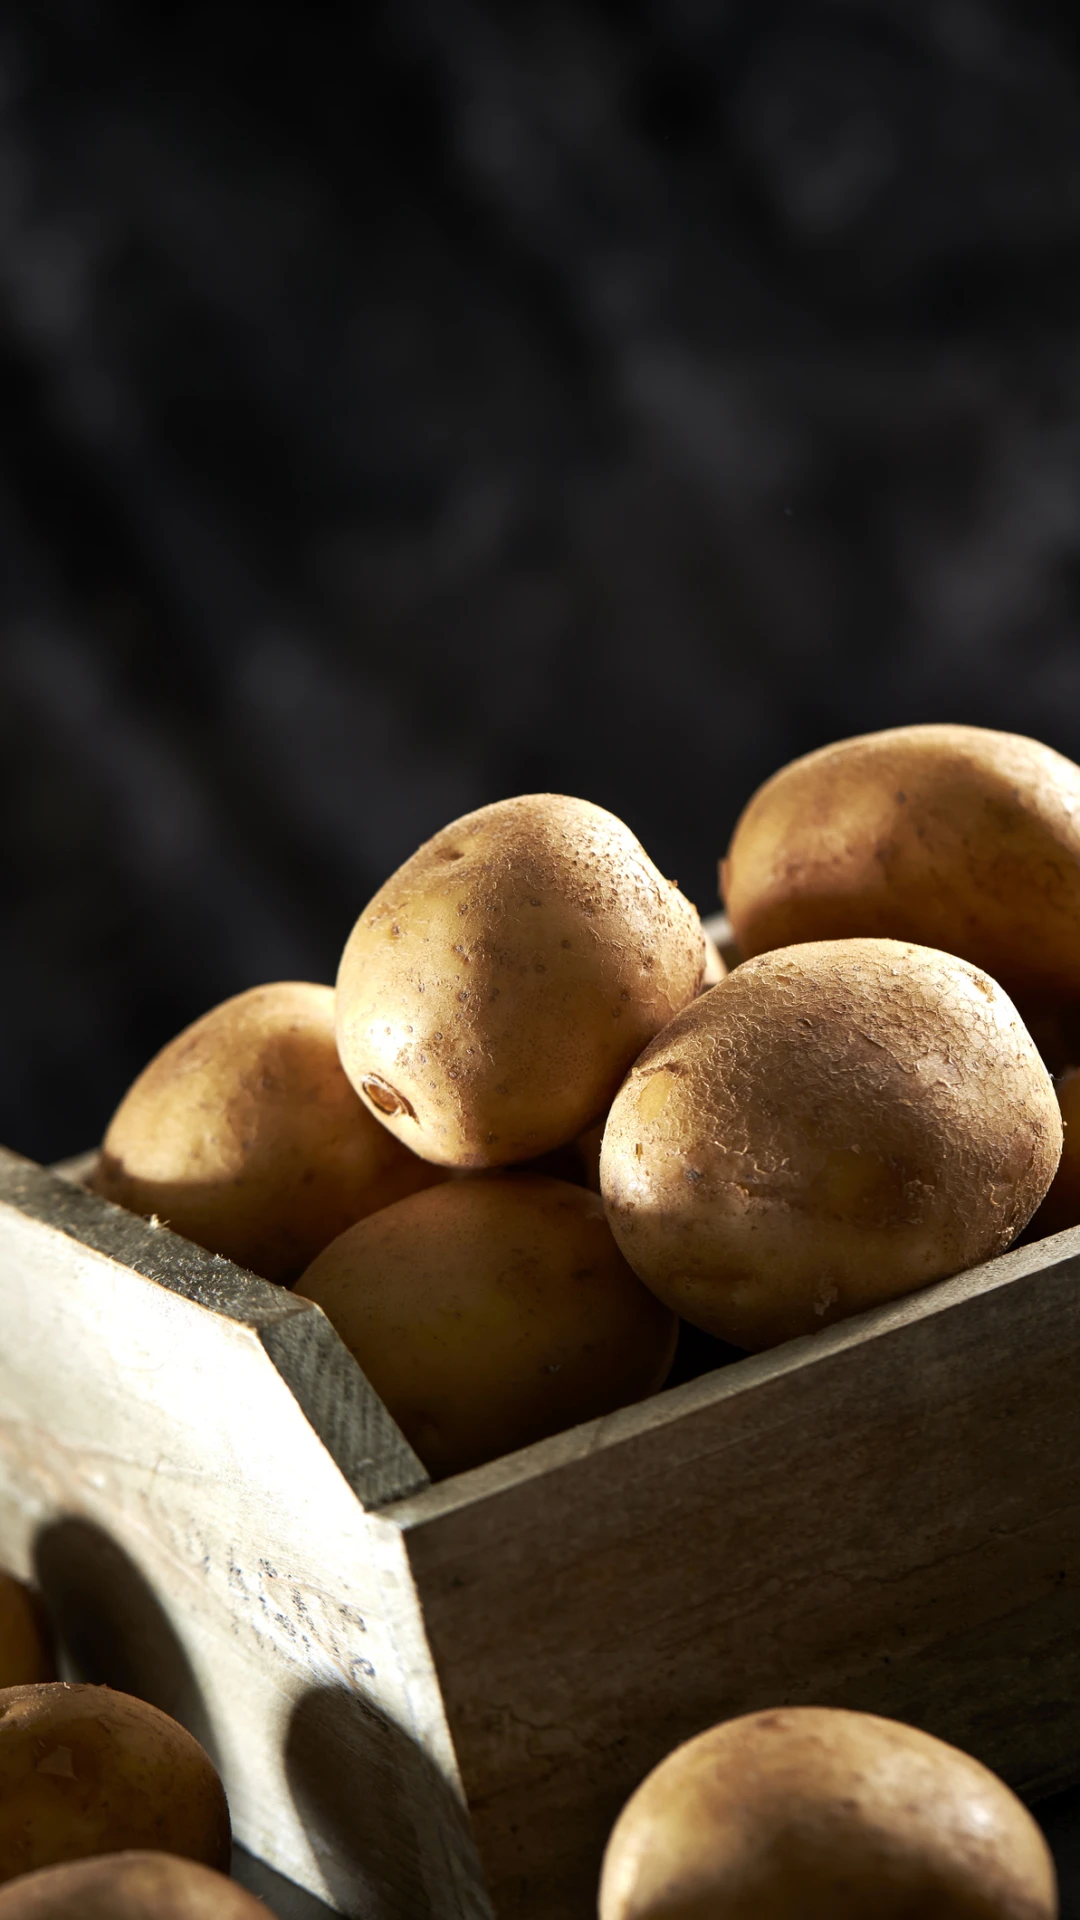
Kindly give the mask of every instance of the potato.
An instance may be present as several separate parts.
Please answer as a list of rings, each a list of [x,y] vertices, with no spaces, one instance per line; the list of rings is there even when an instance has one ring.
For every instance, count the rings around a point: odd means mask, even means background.
[[[850,936],[891,936],[958,954],[987,971],[1026,1013],[1047,1003],[1080,1001],[1080,768],[1053,750],[1027,738],[968,726],[919,724],[855,738],[816,751],[778,771],[751,799],[737,824],[721,874],[723,893],[739,947],[748,956],[801,941]]]
[[[340,1068],[334,1034],[334,994],[328,986],[289,982],[253,988],[215,1007],[163,1048],[129,1089],[111,1122],[91,1185],[103,1196],[139,1214],[155,1216],[186,1237],[274,1282],[292,1281],[322,1247],[359,1218],[428,1184],[439,1176],[371,1119]]]
[[[320,1304],[433,1477],[455,1473],[648,1395],[660,1387],[674,1357],[676,1318],[637,1281],[614,1245],[598,1194],[542,1175],[488,1173],[446,1182],[385,1209],[349,1230],[317,1258],[295,1291]]]
[[[604,1110],[638,1051],[699,989],[705,966],[704,934],[696,911],[657,870],[621,820],[587,802],[557,795],[531,795],[496,803],[459,819],[423,846],[377,893],[349,935],[338,975],[338,1043],[344,1070],[370,1107],[397,1137],[429,1161],[457,1168],[480,1168],[531,1160],[572,1139]]]
[[[57,1863],[130,1848],[145,1848],[183,1855],[227,1871],[230,1858],[230,1821],[223,1788],[213,1765],[197,1741],[169,1716],[147,1703],[104,1687],[55,1683],[0,1690],[0,1882]]]
[[[818,1707],[791,1707],[747,1715],[712,1728],[676,1749],[643,1781],[616,1821],[604,1858],[599,1905],[600,1920],[1057,1920],[1056,1880],[1050,1852],[1036,1822],[1002,1781],[970,1756],[912,1727],[868,1714]]]
[[[1048,1193],[1031,1223],[1029,1238],[1034,1239],[1080,1225],[1080,1070],[1072,1067],[1060,1077],[1055,1086],[1063,1121],[1064,1137],[1061,1159]]]
[[[1061,1150],[1061,1122],[1051,1080],[1009,999],[985,973],[954,956],[893,940],[855,939],[790,946],[746,962],[679,1015],[643,1052],[613,1103],[601,1152],[601,1185],[615,1239],[642,1280],[693,1324],[742,1348],[765,1348],[989,1258],[1008,1246],[1035,1210],[1050,1184]]]
[[[0,1920],[274,1920],[265,1904],[221,1873],[193,1861],[160,1852],[127,1851],[45,1868],[20,1878],[0,1890]]]
[[[0,1573],[0,1689],[54,1679],[55,1672],[47,1623],[39,1600],[31,1590],[7,1574]]]

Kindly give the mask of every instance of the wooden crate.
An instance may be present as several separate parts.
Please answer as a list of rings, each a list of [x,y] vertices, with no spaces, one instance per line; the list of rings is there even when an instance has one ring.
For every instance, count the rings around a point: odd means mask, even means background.
[[[912,1721],[971,1750],[1032,1798],[1080,1777],[1080,1230],[1063,1234],[762,1356],[749,1358],[434,1487],[319,1309],[111,1206],[55,1173],[0,1151],[0,1563],[41,1582],[78,1670],[151,1698],[189,1725],[220,1764],[241,1842],[343,1911],[385,1920],[588,1920],[605,1834],[625,1795],[673,1744],[719,1718],[767,1703],[813,1701],[861,1706]]]

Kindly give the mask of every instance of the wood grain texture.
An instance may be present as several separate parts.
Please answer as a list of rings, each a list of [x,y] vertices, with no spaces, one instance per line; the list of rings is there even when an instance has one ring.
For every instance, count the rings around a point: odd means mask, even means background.
[[[860,1707],[906,1719],[973,1751],[1029,1796],[1049,1791],[1080,1771],[1080,1395],[1080,1231],[1071,1231],[814,1336],[741,1363],[401,1503],[391,1511],[404,1530],[464,1782],[498,1915],[523,1920],[590,1915],[605,1835],[626,1794],[673,1745],[716,1720],[759,1706],[809,1700]]]
[[[484,1920],[487,1914],[454,1760],[399,1531],[363,1507],[420,1479],[414,1459],[319,1311],[9,1154],[0,1158],[0,1563],[40,1582],[74,1666],[162,1705],[199,1736],[223,1773],[238,1840],[287,1876],[343,1910],[410,1920]]]

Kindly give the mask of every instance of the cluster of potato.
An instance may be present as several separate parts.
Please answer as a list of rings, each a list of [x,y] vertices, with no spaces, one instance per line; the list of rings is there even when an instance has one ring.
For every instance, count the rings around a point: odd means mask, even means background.
[[[741,963],[727,974],[691,905],[611,813],[563,795],[528,795],[482,808],[439,832],[390,878],[360,915],[344,949],[336,989],[292,982],[253,989],[215,1009],[165,1048],[130,1089],[108,1130],[93,1183],[99,1191],[320,1304],[432,1473],[450,1474],[658,1390],[670,1369],[680,1319],[747,1350],[786,1340],[993,1256],[1015,1240],[1046,1196],[1062,1154],[1062,1113],[1034,1033],[1055,1067],[1080,1018],[1080,769],[1038,743],[976,729],[926,725],[841,743],[784,768],[752,798],[737,826],[721,877]],[[1065,1173],[1048,1203],[1057,1224],[1070,1212]]]
[[[108,1687],[69,1684],[56,1680],[48,1629],[35,1595],[7,1575],[0,1574],[0,1920],[260,1920],[273,1920],[265,1906],[227,1878],[231,1855],[230,1819],[224,1789],[211,1761],[195,1738],[163,1711]]]

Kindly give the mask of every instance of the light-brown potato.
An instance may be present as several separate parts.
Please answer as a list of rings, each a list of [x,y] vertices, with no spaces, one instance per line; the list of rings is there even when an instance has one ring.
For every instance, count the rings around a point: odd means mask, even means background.
[[[613,1103],[601,1154],[601,1187],[615,1237],[633,1268],[660,1297],[698,1327],[746,1349],[768,1347],[992,1257],[1012,1243],[1047,1191],[1061,1152],[1061,1120],[1051,1080],[1011,1002],[987,974],[954,956],[897,941],[852,940],[797,945],[748,960],[681,1014],[642,1053]]]
[[[344,951],[337,982],[339,1051],[347,1074],[372,1110],[399,1139],[432,1162],[462,1169],[529,1161],[571,1140],[604,1109],[641,1046],[697,993],[706,964],[704,936],[698,913],[658,871],[623,822],[591,803],[558,795],[531,795],[495,803],[454,822],[425,845],[384,885],[358,919]]]
[[[660,1388],[673,1360],[677,1320],[638,1282],[613,1243],[599,1195],[540,1175],[487,1173],[446,1182],[380,1212],[352,1228],[314,1261],[295,1291],[320,1304],[433,1477],[456,1473],[646,1396]]]
[[[1034,1239],[1080,1225],[1080,1069],[1070,1068],[1057,1080],[1056,1090],[1062,1117],[1064,1136],[1061,1159],[1048,1193],[1031,1222],[1027,1238]]]
[[[157,1218],[188,1238],[272,1281],[288,1283],[298,1275],[320,1249],[358,1219],[429,1184],[439,1176],[372,1119],[343,1073],[336,1050],[333,989],[318,984],[287,982],[252,988],[211,1010],[164,1047],[132,1085],[109,1125],[92,1186],[105,1197],[136,1213]]]
[[[1031,1815],[999,1778],[967,1754],[912,1727],[867,1714],[817,1707],[797,1707],[754,1713],[712,1728],[675,1750],[649,1775],[628,1802],[614,1827],[603,1862],[599,1920],[1057,1920],[1055,1869],[1046,1842]]]
[[[202,1747],[182,1726],[148,1703],[103,1686],[55,1684],[13,1687],[0,1692],[0,1882],[61,1862],[132,1848],[177,1853],[227,1872],[231,1849],[228,1808],[220,1779]]]
[[[0,1888],[0,1920],[274,1920],[271,1912],[261,1901],[216,1870],[178,1856],[149,1851],[127,1851],[41,1869]]]
[[[49,1630],[39,1598],[26,1586],[4,1573],[0,1573],[0,1690],[8,1687],[52,1680],[55,1676]]]
[[[961,725],[918,725],[853,738],[821,749],[778,771],[751,799],[738,822],[721,873],[722,889],[739,947],[747,957],[800,941],[855,936],[891,936],[958,954],[990,973],[1026,1015],[1053,1003],[1080,1003],[1080,767],[1049,748],[1024,737]]]

